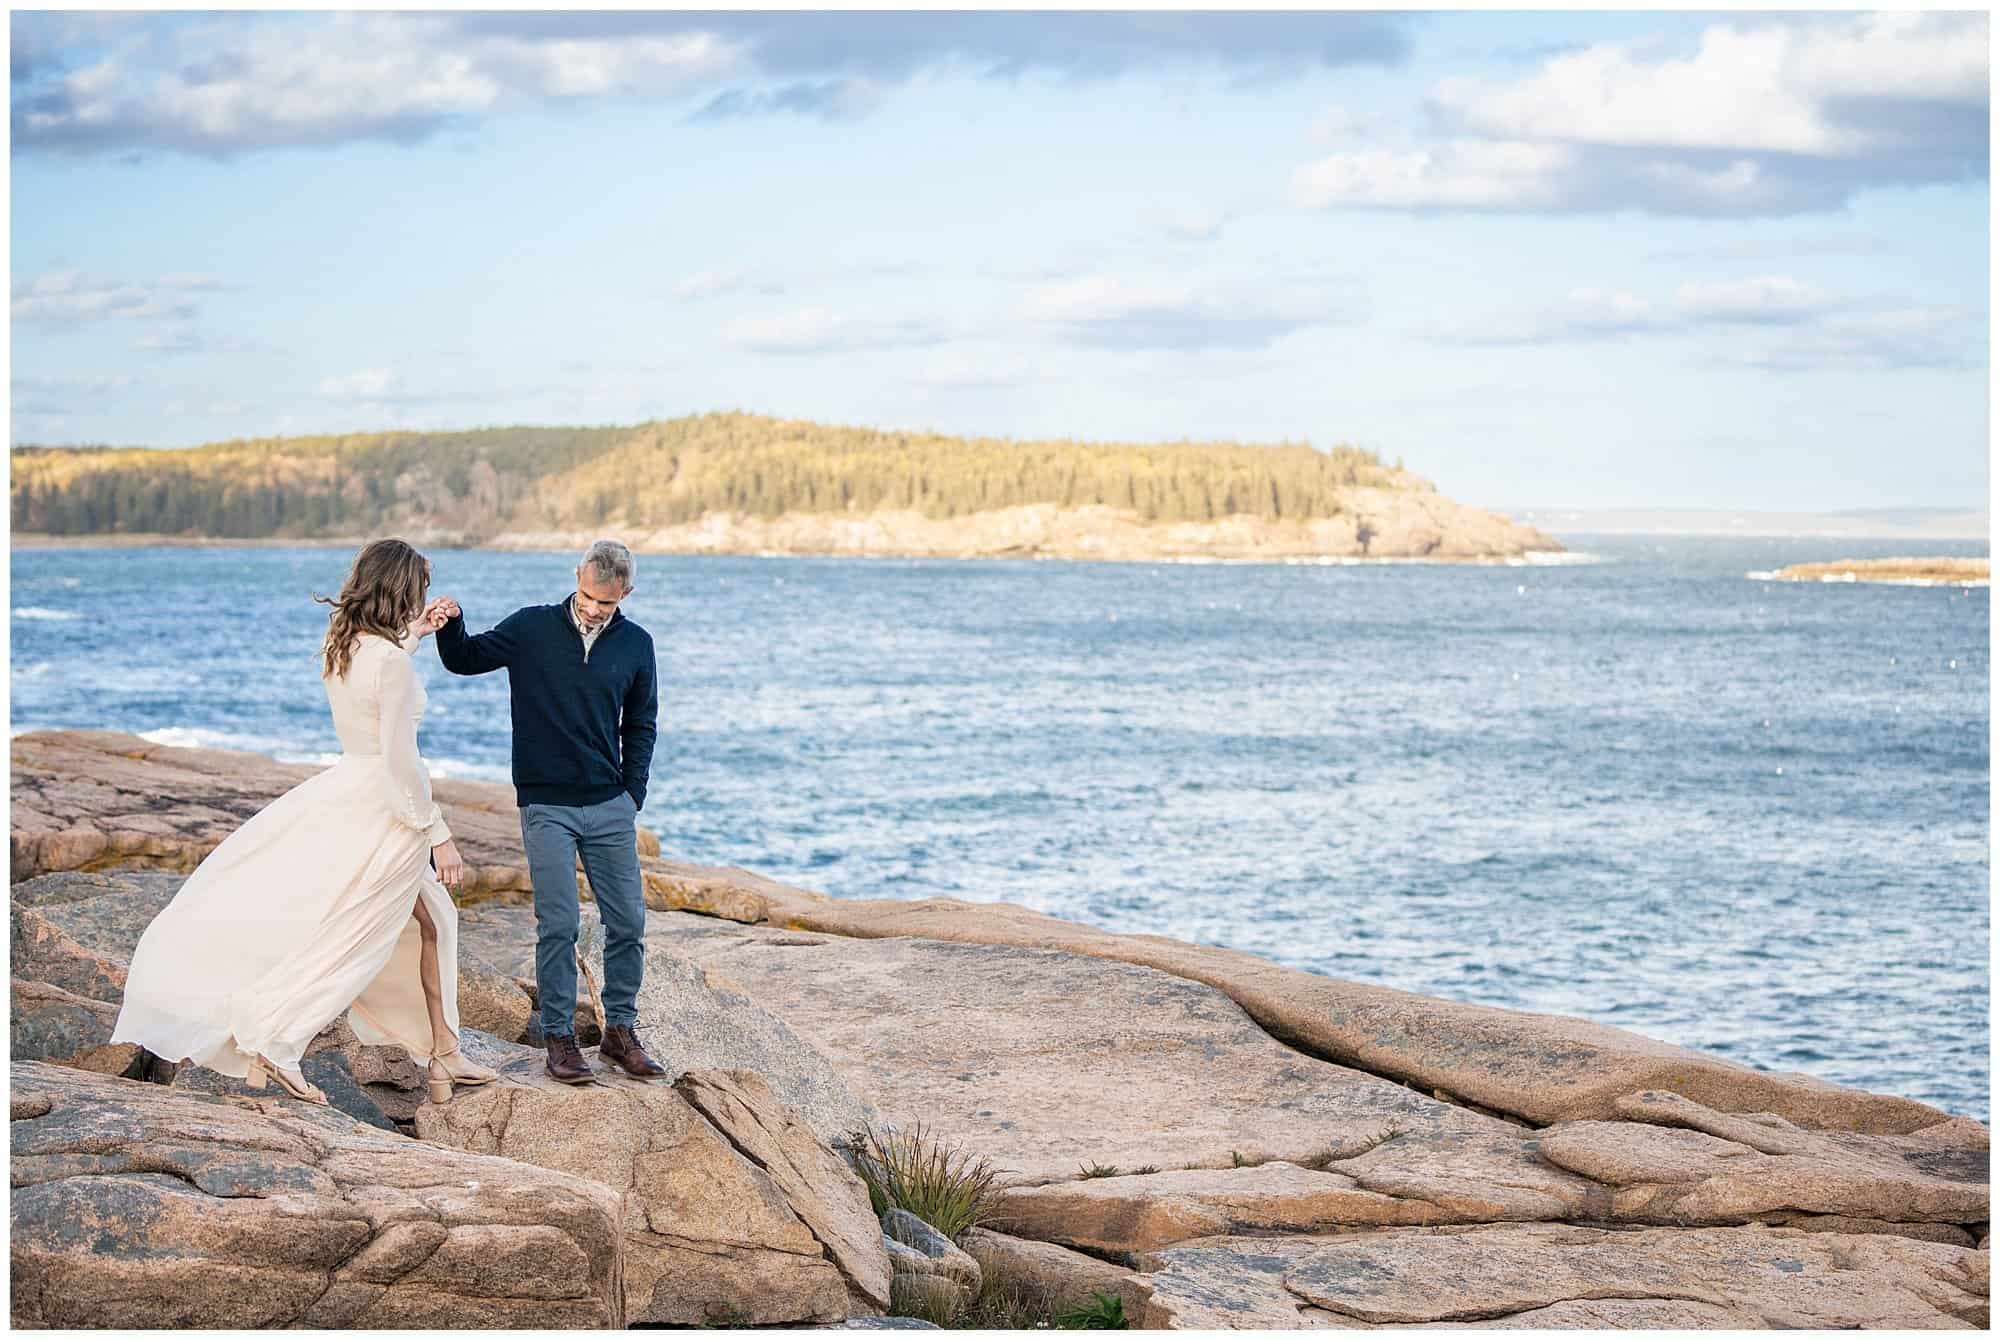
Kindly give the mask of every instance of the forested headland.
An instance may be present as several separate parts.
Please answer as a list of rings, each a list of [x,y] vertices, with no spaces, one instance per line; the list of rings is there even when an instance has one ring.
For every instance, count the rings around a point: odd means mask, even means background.
[[[237,440],[184,449],[18,447],[12,453],[11,517],[16,534],[66,537],[140,535],[249,540],[343,538],[392,533],[472,545],[600,530],[662,536],[696,524],[757,526],[811,518],[901,517],[918,526],[1028,507],[1052,515],[1114,514],[1126,528],[1247,521],[1293,528],[1346,518],[1366,551],[1369,526],[1355,508],[1360,492],[1435,496],[1433,485],[1359,447],[1199,442],[1142,445],[1061,440],[1024,441],[840,427],[740,413],[714,413],[629,427],[524,427]]]

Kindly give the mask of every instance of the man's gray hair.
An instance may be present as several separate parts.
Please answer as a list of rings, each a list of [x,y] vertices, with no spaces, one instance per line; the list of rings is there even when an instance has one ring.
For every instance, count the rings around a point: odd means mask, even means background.
[[[632,587],[635,568],[634,558],[627,546],[617,540],[601,539],[592,544],[578,567],[590,568],[596,580],[608,582],[615,581],[628,590]]]

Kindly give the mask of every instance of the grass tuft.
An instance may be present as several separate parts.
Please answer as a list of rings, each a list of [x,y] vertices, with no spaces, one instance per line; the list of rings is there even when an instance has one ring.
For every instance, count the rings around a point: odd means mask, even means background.
[[[841,1149],[868,1189],[872,1209],[878,1216],[891,1207],[906,1209],[951,1239],[990,1218],[997,1205],[999,1171],[984,1158],[955,1148],[917,1122],[905,1131],[876,1132],[871,1125],[849,1135]]]
[[[941,1328],[956,1327],[959,1313],[955,1305],[955,1292],[937,1281],[899,1274],[892,1279],[890,1315],[921,1319]]]
[[[1080,1167],[1080,1175],[1084,1178],[1095,1178],[1112,1177],[1120,1175],[1120,1170],[1113,1165],[1097,1164],[1092,1164]]]
[[[952,1328],[995,1330],[1078,1329],[1128,1329],[1130,1324],[1123,1316],[1121,1298],[1096,1292],[1091,1303],[1059,1306],[1060,1298],[1052,1297],[1044,1286],[1030,1278],[1016,1275],[999,1257],[982,1257],[982,1282],[979,1292],[965,1312],[947,1324]]]
[[[1358,1157],[1404,1134],[1404,1129],[1393,1122],[1388,1122],[1376,1131],[1365,1137],[1356,1145],[1335,1144],[1302,1161],[1301,1166],[1318,1171],[1325,1171],[1332,1163]]]

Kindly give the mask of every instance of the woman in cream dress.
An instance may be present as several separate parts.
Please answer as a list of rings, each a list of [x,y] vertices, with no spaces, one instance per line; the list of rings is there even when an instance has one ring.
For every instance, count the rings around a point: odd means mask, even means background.
[[[365,545],[335,599],[322,654],[323,679],[342,753],[338,762],[277,798],[214,848],[149,926],[136,947],[112,1041],[138,1044],[166,1059],[189,1061],[262,1087],[268,1074],[296,1098],[327,1102],[299,1069],[312,1038],[345,1012],[363,1044],[400,1044],[427,1070],[432,1100],[447,1101],[453,1083],[488,1083],[497,1073],[471,1063],[457,1049],[456,909],[444,885],[461,878],[463,865],[433,794],[415,736],[427,702],[410,653],[443,619],[424,605],[430,563],[401,539]]]

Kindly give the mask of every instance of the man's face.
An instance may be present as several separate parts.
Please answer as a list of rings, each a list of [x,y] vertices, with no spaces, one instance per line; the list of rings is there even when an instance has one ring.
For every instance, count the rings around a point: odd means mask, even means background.
[[[600,580],[588,565],[581,565],[577,571],[577,588],[574,598],[574,607],[580,620],[586,627],[595,628],[611,617],[621,600],[631,592],[631,587],[621,585],[614,580]]]

